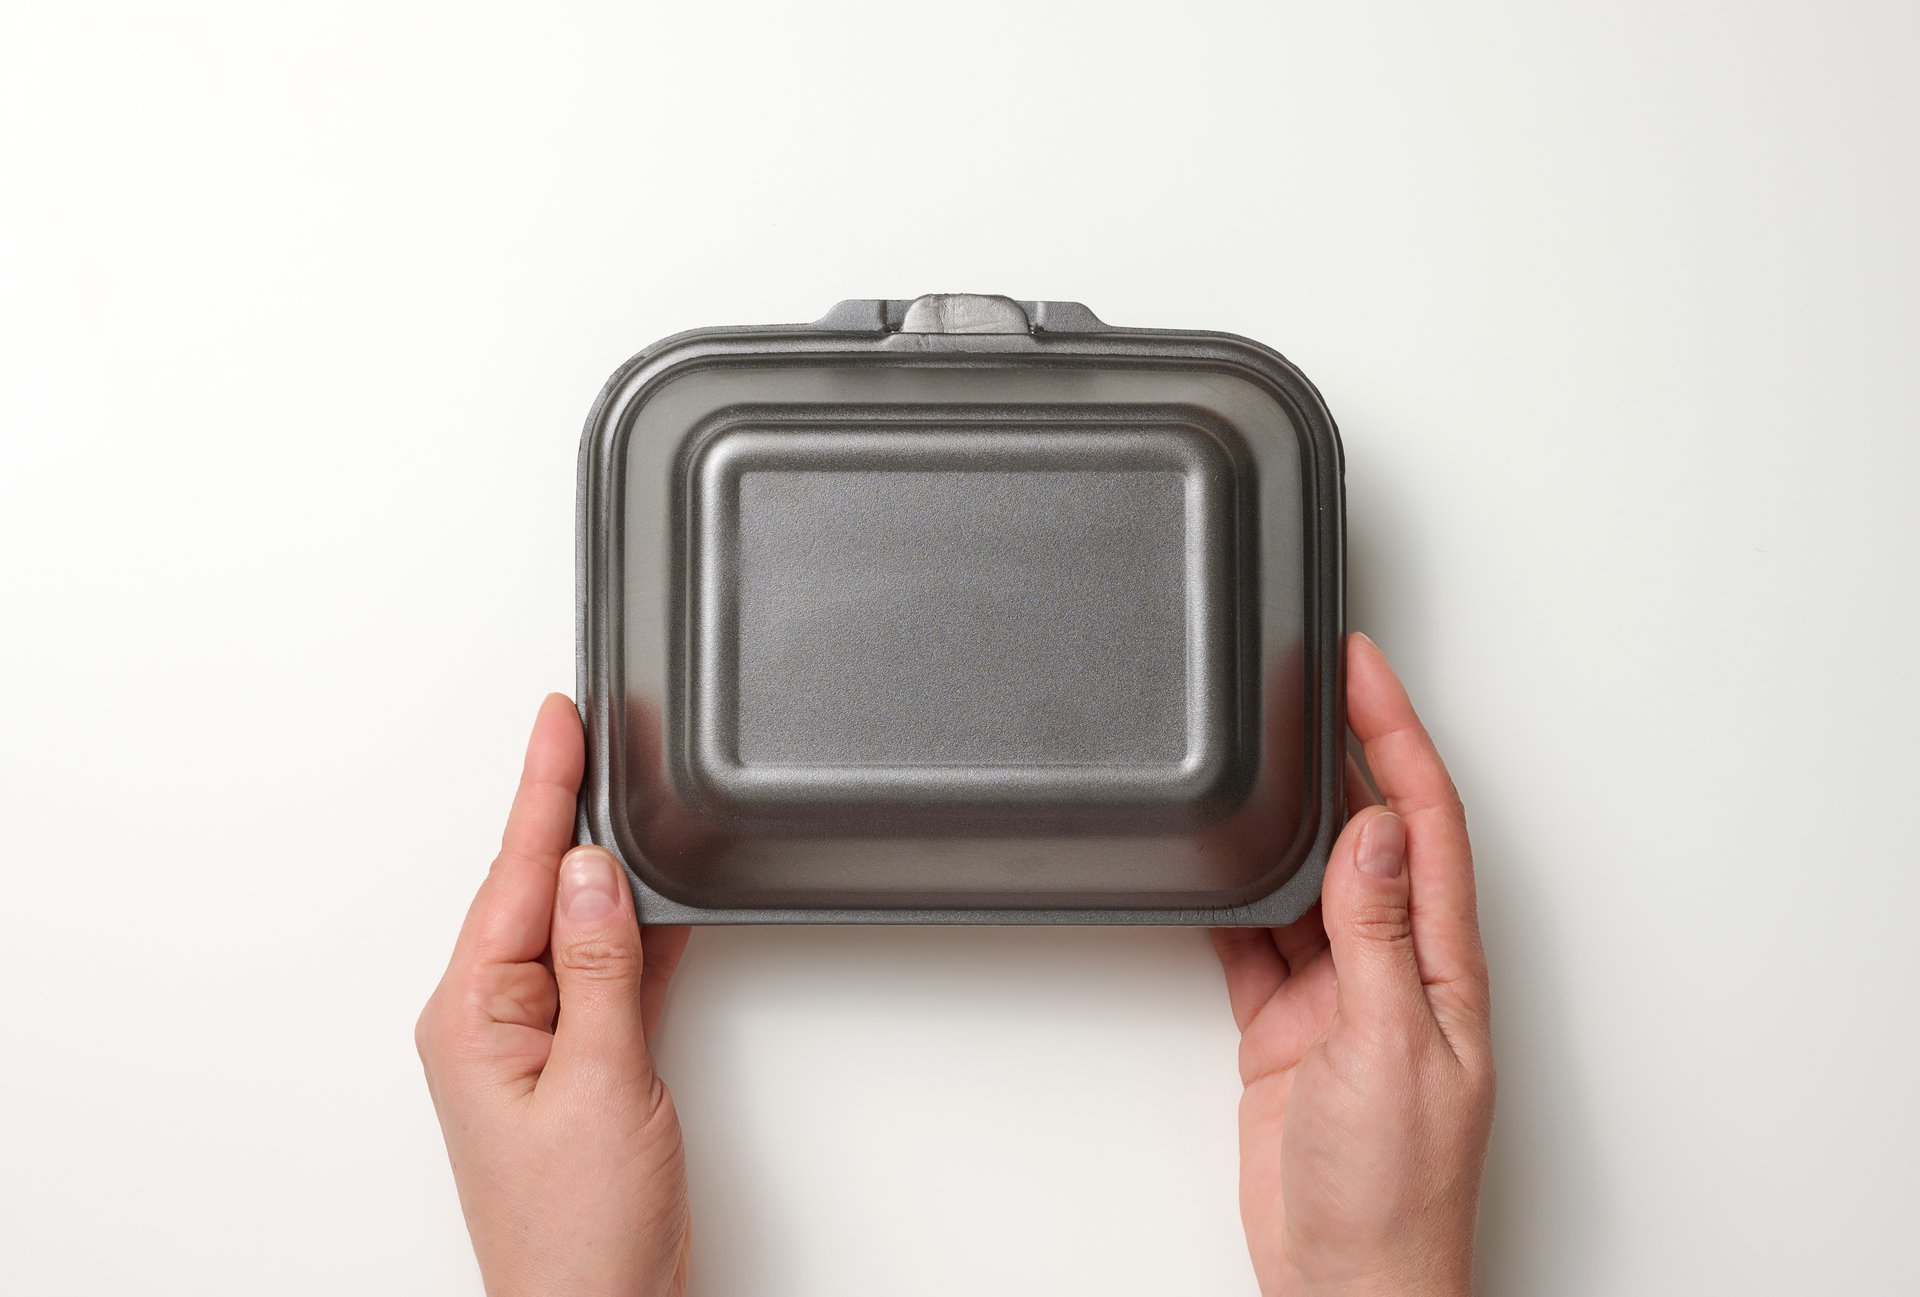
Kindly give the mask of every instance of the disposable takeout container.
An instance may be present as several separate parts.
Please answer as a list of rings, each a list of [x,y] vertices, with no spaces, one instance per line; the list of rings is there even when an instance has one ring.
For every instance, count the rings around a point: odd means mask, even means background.
[[[1080,304],[943,295],[840,303],[814,324],[692,330],[651,346],[616,371],[588,417],[579,461],[577,670],[588,755],[579,833],[624,861],[644,922],[1281,924],[1312,905],[1343,813],[1343,490],[1339,437],[1318,391],[1276,351],[1229,333],[1111,328]]]

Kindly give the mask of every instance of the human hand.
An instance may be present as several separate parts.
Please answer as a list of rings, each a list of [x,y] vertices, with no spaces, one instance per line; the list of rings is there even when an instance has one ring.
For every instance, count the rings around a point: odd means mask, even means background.
[[[686,944],[686,928],[650,928],[643,944],[625,874],[604,849],[571,846],[584,753],[580,721],[569,699],[552,694],[540,708],[499,855],[473,903],[446,973],[418,1020],[416,1038],[486,1290],[493,1297],[681,1294],[687,1279],[688,1211],[680,1130],[672,1099],[654,1070],[648,1046],[662,1010],[668,980]]]
[[[1472,1293],[1473,1233],[1495,1097],[1487,973],[1479,937],[1471,857],[1464,812],[1449,776],[1397,678],[1375,644],[1356,633],[1347,647],[1348,715],[1387,807],[1378,807],[1349,762],[1349,821],[1331,853],[1321,906],[1283,929],[1221,929],[1213,933],[1240,1032],[1241,1211],[1258,1282],[1265,1297],[1336,1294],[1454,1297]]]

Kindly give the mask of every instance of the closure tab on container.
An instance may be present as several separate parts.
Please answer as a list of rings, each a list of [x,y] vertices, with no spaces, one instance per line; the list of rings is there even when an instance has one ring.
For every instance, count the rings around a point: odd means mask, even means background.
[[[1021,304],[1005,296],[966,294],[928,294],[913,300],[906,310],[900,332],[920,334],[1028,334],[1033,325]]]

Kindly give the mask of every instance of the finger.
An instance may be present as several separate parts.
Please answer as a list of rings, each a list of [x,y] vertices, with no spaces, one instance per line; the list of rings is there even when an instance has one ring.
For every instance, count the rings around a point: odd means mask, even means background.
[[[544,699],[530,736],[523,770],[498,855],[470,914],[461,942],[468,957],[489,962],[516,963],[538,959],[548,944],[558,862],[572,842],[577,794],[584,764],[584,745],[578,714],[570,700],[557,692]]]
[[[1485,1014],[1486,972],[1478,925],[1474,875],[1464,812],[1452,780],[1400,682],[1378,647],[1367,636],[1351,635],[1348,656],[1348,709],[1350,726],[1362,743],[1366,761],[1386,803],[1407,825],[1413,936],[1423,981],[1434,996],[1437,1010]]]
[[[1350,822],[1335,844],[1323,889],[1323,913],[1337,980],[1337,1012],[1343,1020],[1364,1021],[1403,1020],[1412,1014],[1431,1019],[1415,955],[1410,915],[1410,872],[1407,866],[1407,826],[1398,816],[1382,808],[1368,808]]]
[[[470,1025],[463,1038],[472,1046],[467,1056],[471,1074],[509,1083],[522,1093],[531,1088],[548,1060],[552,1043],[552,1029],[557,1006],[557,993],[552,975],[540,962],[478,964],[471,972],[468,990]]]
[[[1320,906],[1316,903],[1298,920],[1291,924],[1272,929],[1274,942],[1282,957],[1289,975],[1299,972],[1321,952],[1327,949],[1328,943]],[[1365,807],[1377,804],[1354,758],[1350,754],[1345,760],[1345,773],[1347,812],[1349,818]]]
[[[1287,967],[1275,943],[1271,930],[1259,927],[1214,928],[1211,932],[1212,943],[1223,968],[1230,1006],[1237,1028],[1244,1030],[1255,1015],[1272,997],[1287,977]]]
[[[1241,1028],[1287,978],[1303,968],[1329,946],[1318,903],[1295,922],[1266,930],[1269,940],[1262,942],[1247,934],[1260,930],[1225,928],[1213,930],[1213,942],[1227,978],[1229,995],[1237,1023]],[[1354,758],[1348,756],[1345,763],[1346,797],[1349,816],[1375,801]]]
[[[1328,943],[1321,905],[1317,903],[1293,923],[1272,930],[1274,942],[1285,962],[1289,974],[1297,974],[1317,955],[1327,948]]]
[[[607,850],[586,845],[569,852],[560,865],[551,938],[553,970],[560,995],[552,1058],[541,1080],[615,1088],[630,1084],[651,1084],[654,1076],[644,1030],[642,1000],[643,946],[625,874]]]
[[[649,928],[643,934],[642,1011],[644,1034],[649,1041],[653,1040],[663,1013],[669,984],[684,953],[691,930],[687,925],[672,925]]]
[[[1330,1025],[1336,1020],[1337,977],[1331,959],[1320,959],[1292,973],[1243,1032],[1239,1058],[1242,1082],[1250,1085],[1255,1079],[1296,1067],[1309,1050],[1326,1039]]]
[[[1418,718],[1404,688],[1379,647],[1362,632],[1349,635],[1347,697],[1349,727],[1360,742],[1372,777],[1386,803],[1403,816],[1459,812],[1458,794],[1428,734]]]
[[[493,1023],[530,1028],[551,1034],[558,1007],[557,989],[552,973],[544,964],[536,962],[484,965],[475,980],[474,993],[481,1016]]]
[[[509,859],[537,859],[552,868],[572,842],[579,785],[584,764],[584,745],[578,710],[565,694],[551,693],[543,700],[529,745],[527,759],[503,835],[502,856]]]

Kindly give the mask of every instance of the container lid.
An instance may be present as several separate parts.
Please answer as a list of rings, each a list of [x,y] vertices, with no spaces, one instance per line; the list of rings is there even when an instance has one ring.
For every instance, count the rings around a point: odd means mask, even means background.
[[[909,301],[845,301],[813,325],[692,331],[646,350],[614,375],[588,421],[580,459],[580,694],[590,742],[581,831],[624,859],[645,921],[820,921],[1279,923],[1310,906],[1340,814],[1341,489],[1337,435],[1317,392],[1277,353],[1229,334],[1110,329],[1079,304],[942,294]]]

